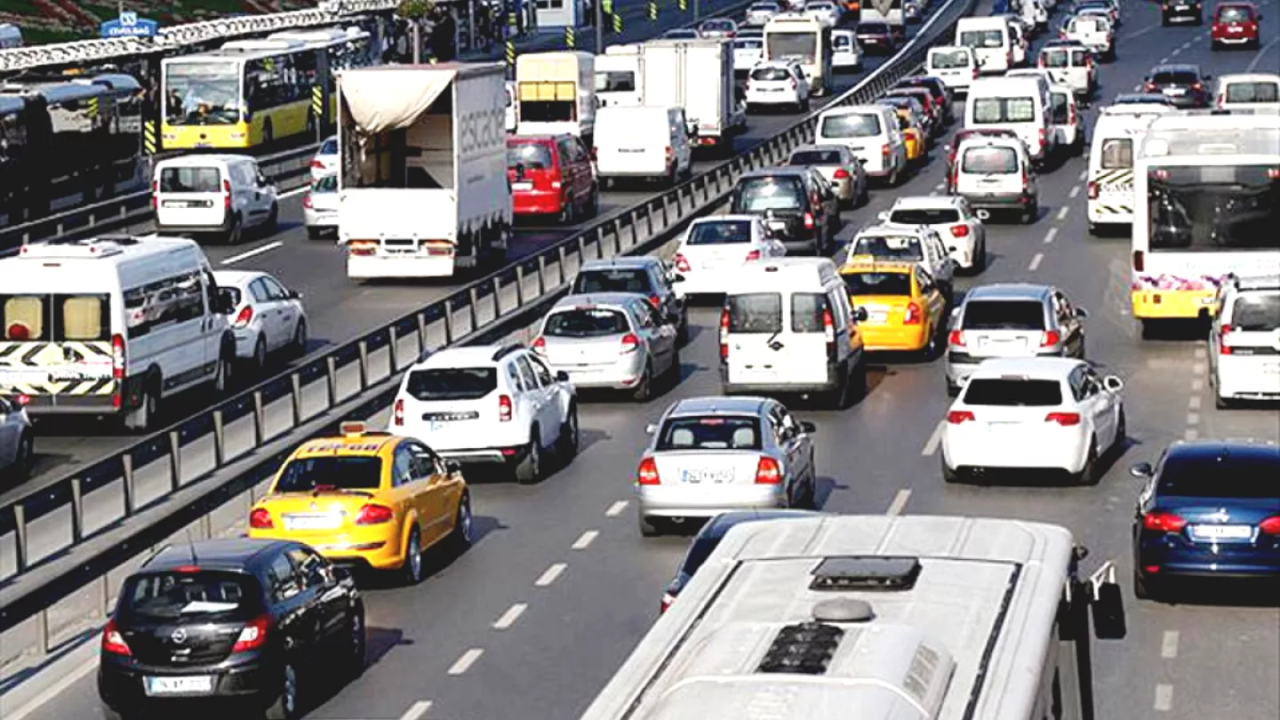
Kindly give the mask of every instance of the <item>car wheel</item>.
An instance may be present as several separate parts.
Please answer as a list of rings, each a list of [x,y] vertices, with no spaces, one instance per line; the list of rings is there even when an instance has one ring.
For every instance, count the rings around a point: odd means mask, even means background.
[[[26,480],[30,475],[34,461],[34,439],[30,433],[24,433],[20,439],[16,451],[16,456],[12,468],[12,474],[17,481]]]
[[[1117,424],[1111,450],[1116,455],[1123,451],[1125,441],[1127,437],[1127,421],[1126,414],[1122,406],[1117,419]]]
[[[682,311],[681,320],[678,330],[677,342],[679,346],[686,346],[689,341],[689,326],[687,309]]]
[[[401,572],[404,584],[411,586],[419,584],[423,577],[423,566],[422,551],[419,530],[416,526],[412,528],[406,542],[405,555]]]
[[[900,174],[897,165],[895,163],[888,177],[887,182],[890,187],[897,187],[900,179]]]
[[[231,373],[233,355],[224,354],[218,358],[215,368],[214,377],[212,383],[213,392],[219,396],[225,393],[229,385],[229,377]]]
[[[233,219],[231,227],[226,234],[225,241],[226,245],[238,245],[242,240],[242,222],[241,217],[237,214]]]
[[[267,352],[265,339],[260,335],[255,345],[251,361],[252,366],[255,372],[260,374],[264,372],[267,362]]]
[[[922,359],[927,362],[933,360],[938,356],[940,347],[939,338],[939,333],[937,328],[931,328],[926,344],[922,351]]]
[[[824,403],[829,409],[840,410],[846,409],[849,405],[850,386],[852,383],[852,379],[848,374],[844,374],[839,380],[836,388],[828,392]]]
[[[580,442],[580,432],[577,406],[573,404],[570,408],[567,418],[561,428],[558,440],[558,453],[563,461],[570,461],[578,454]]]
[[[291,660],[287,660],[282,669],[282,684],[279,695],[274,704],[269,707],[265,713],[266,720],[294,720],[300,717],[299,704],[300,693],[299,684],[299,674],[295,665]]]
[[[594,217],[598,215],[600,210],[600,189],[598,185],[593,185],[591,191],[587,211],[590,217]]]
[[[1095,485],[1099,482],[1100,478],[1097,471],[1098,452],[1096,436],[1090,440],[1084,464],[1079,473],[1075,477],[1077,484],[1084,485]]]
[[[533,426],[530,431],[530,441],[524,457],[516,467],[515,472],[516,481],[520,484],[530,484],[536,482],[541,474],[541,458],[540,431],[538,426]]]
[[[263,236],[269,236],[274,234],[278,231],[279,225],[279,205],[273,202],[268,217],[263,226]]]
[[[1038,203],[1034,203],[1023,211],[1021,220],[1023,224],[1031,224],[1035,223],[1038,217]]]
[[[1214,401],[1216,409],[1223,410],[1230,409],[1233,405],[1232,400],[1221,395],[1220,392],[1215,392],[1215,397]]]
[[[1088,222],[1088,234],[1092,237],[1098,237],[1100,233],[1100,228],[1097,224],[1093,222]]]
[[[654,537],[660,535],[660,529],[656,522],[641,513],[637,515],[638,521],[638,525],[640,532],[643,537]]]
[[[300,318],[295,326],[295,330],[291,344],[292,352],[298,356],[305,355],[308,339],[308,332],[306,320]]]
[[[1158,585],[1156,580],[1144,576],[1136,567],[1133,572],[1133,588],[1134,594],[1137,599],[1148,600],[1158,600],[1161,594],[1158,590]]]
[[[158,377],[151,377],[145,381],[142,398],[139,407],[127,414],[124,420],[124,424],[127,429],[139,433],[146,433],[156,421],[159,412],[160,398],[159,387],[160,383]]]
[[[567,226],[575,224],[576,214],[575,200],[572,195],[567,195],[562,201],[562,206],[558,222],[561,225]]]
[[[474,526],[470,495],[464,492],[459,501],[455,516],[455,525],[450,537],[450,544],[455,554],[460,554],[470,547],[473,541]]]
[[[367,643],[363,607],[358,607],[352,615],[348,624],[350,676],[354,678],[363,673],[365,667]]]
[[[652,397],[652,367],[651,363],[647,363],[640,380],[637,384],[632,394],[635,401],[640,402],[646,402]]]

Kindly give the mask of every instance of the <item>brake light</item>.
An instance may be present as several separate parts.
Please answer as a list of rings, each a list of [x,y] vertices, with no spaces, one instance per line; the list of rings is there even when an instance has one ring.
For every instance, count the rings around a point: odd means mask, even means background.
[[[239,328],[247,327],[253,319],[254,312],[252,306],[246,305],[238,314],[233,322],[233,326]]]
[[[881,150],[882,158],[887,162],[892,154],[892,147],[888,144],[883,144]]]
[[[652,458],[646,458],[641,461],[637,471],[637,485],[647,486],[660,485],[660,478],[656,465],[656,461]]]
[[[271,620],[270,616],[264,615],[249,621],[241,631],[232,649],[233,654],[252,650],[260,647],[265,644]]]
[[[223,191],[224,207],[229,210],[232,208],[232,190],[230,181],[227,179],[223,179]]]
[[[394,519],[395,513],[393,509],[387,506],[373,503],[369,503],[362,506],[358,512],[355,521],[355,525],[376,525],[390,522]]]
[[[101,646],[102,651],[108,653],[127,657],[131,656],[131,651],[118,629],[114,618],[108,620],[104,627],[103,632]]]
[[[249,519],[249,526],[253,529],[274,529],[274,524],[270,512],[265,508],[256,508],[251,511]]]
[[[668,592],[662,596],[660,608],[660,614],[664,613],[668,610],[675,599],[675,596]]]
[[[634,334],[628,333],[621,338],[621,343],[620,354],[626,354],[637,351],[639,345],[639,338]]]
[[[314,205],[313,204],[312,196],[310,192],[309,192],[304,195],[302,203],[303,207],[307,209],[313,209]]]
[[[1149,81],[1144,83],[1144,90],[1147,92],[1154,92],[1156,89],[1156,85],[1152,82]]]
[[[1061,341],[1061,335],[1059,331],[1055,330],[1047,330],[1042,333],[1041,344],[1040,342],[1041,347],[1050,347],[1056,345]]]
[[[962,410],[958,411],[954,410],[947,413],[947,422],[950,424],[961,424],[967,421],[976,421],[974,413],[970,411]]]
[[[673,149],[671,146],[667,146],[664,148],[665,160],[668,165],[672,162],[674,155]]]
[[[125,340],[122,335],[117,334],[112,336],[112,363],[113,379],[118,380],[123,380],[125,375],[126,359],[127,361]]]
[[[1055,422],[1061,426],[1066,427],[1079,425],[1081,421],[1081,417],[1078,413],[1066,412],[1068,413],[1053,412],[1046,415],[1045,422]]]
[[[513,404],[510,396],[504,394],[499,397],[499,422],[506,422],[511,421],[513,417]]]
[[[1221,94],[1216,97],[1215,106],[1220,109],[1224,107],[1225,103],[1225,96]]]
[[[849,179],[851,176],[849,172],[843,168],[837,168],[833,174],[833,179],[840,180]]]
[[[1068,125],[1074,125],[1077,120],[1077,110],[1076,105],[1073,103],[1068,105]]]
[[[979,72],[977,67],[976,66],[972,68],[972,80],[977,80],[979,77]]]
[[[1194,91],[1202,91],[1203,87],[1202,83],[1197,82],[1192,85],[1191,89]]]
[[[405,417],[404,400],[401,398],[397,398],[393,407],[393,424],[396,426],[403,426],[405,423]]]
[[[660,309],[661,299],[658,295],[654,294],[655,295],[650,295],[648,299],[651,305],[656,309]]]
[[[546,346],[545,337],[539,336],[532,341],[531,346],[533,351],[541,355],[545,355],[546,351]]]
[[[1045,128],[1042,127],[1038,129],[1038,143],[1041,148],[1046,144],[1047,137]],[[1024,173],[1024,179],[1025,177],[1025,171]]]
[[[950,231],[954,238],[963,238],[969,236],[969,227],[964,224],[951,226]]]
[[[730,316],[728,308],[724,308],[721,314],[719,328],[720,356],[722,360],[727,360],[729,353],[728,337],[730,324]]]
[[[835,352],[835,332],[833,318],[830,308],[824,308],[822,315],[823,330],[829,356],[834,356]]]
[[[1096,200],[1099,196],[1099,187],[1098,183],[1094,181],[1090,181],[1087,185],[1087,195],[1089,200]]]
[[[1176,514],[1157,510],[1146,513],[1143,517],[1143,523],[1144,529],[1158,532],[1173,533],[1181,532],[1187,525],[1187,521]]]
[[[152,186],[152,205],[153,209],[158,209],[159,205],[159,185],[158,181],[153,181]]]
[[[677,270],[681,272],[690,272],[691,267],[686,257],[682,254],[678,253],[675,257],[675,265]]]
[[[746,261],[749,262],[759,260],[761,256],[760,250],[754,249],[749,252],[746,257]]]
[[[773,459],[769,457],[761,457],[758,462],[755,479],[755,484],[764,485],[776,485],[781,483],[781,472],[778,463]]]
[[[1143,272],[1145,267],[1145,259],[1144,252],[1140,250],[1133,252],[1133,269],[1137,272]]]
[[[1275,515],[1267,518],[1260,522],[1259,527],[1262,533],[1269,535],[1280,535],[1280,515]]]
[[[1232,355],[1232,348],[1226,343],[1227,335],[1234,329],[1229,325],[1223,325],[1220,330],[1219,345],[1219,355]]]
[[[903,321],[904,325],[917,325],[921,324],[922,318],[922,314],[920,306],[914,302],[907,303]]]
[[[948,344],[952,346],[963,347],[967,346],[963,330],[951,330],[948,335]]]
[[[815,226],[815,220],[813,214],[810,212],[805,212],[803,217],[805,229],[812,230]]]

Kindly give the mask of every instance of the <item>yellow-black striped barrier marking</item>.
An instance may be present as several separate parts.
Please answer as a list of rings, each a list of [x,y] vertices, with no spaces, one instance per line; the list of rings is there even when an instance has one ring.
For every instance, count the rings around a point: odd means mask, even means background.
[[[153,155],[157,152],[158,147],[155,121],[148,120],[143,123],[143,144],[146,154]]]
[[[514,66],[516,58],[516,50],[514,41],[508,40],[505,47],[505,52],[506,62],[508,66]]]
[[[573,27],[565,27],[565,41],[566,47],[571,49],[575,47],[575,32]]]
[[[651,0],[648,4],[648,16],[651,21],[656,21],[658,17],[658,6],[657,2]]]
[[[323,115],[323,89],[318,86],[317,87],[313,87],[311,108],[314,115],[318,117]]]
[[[621,34],[623,31],[623,21],[621,15],[615,14],[611,17],[613,17],[613,29],[615,34]]]

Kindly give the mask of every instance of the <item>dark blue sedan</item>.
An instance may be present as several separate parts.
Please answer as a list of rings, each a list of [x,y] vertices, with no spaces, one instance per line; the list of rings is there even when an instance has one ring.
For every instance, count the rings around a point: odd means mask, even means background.
[[[1138,463],[1130,472],[1146,482],[1139,497],[1133,531],[1135,564],[1134,589],[1137,598],[1159,598],[1172,578],[1259,578],[1280,579],[1280,446],[1246,442],[1200,441],[1175,443],[1166,450],[1153,469],[1150,463]]]

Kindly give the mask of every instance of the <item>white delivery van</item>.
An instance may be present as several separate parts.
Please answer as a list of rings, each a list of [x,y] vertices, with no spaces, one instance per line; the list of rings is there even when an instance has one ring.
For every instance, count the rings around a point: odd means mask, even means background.
[[[1048,43],[1041,50],[1038,58],[1037,67],[1047,70],[1053,81],[1071,87],[1075,94],[1083,98],[1091,96],[1096,87],[1097,71],[1091,51],[1082,45],[1068,40],[1059,40]]]
[[[972,48],[977,57],[980,74],[1001,74],[1014,65],[1014,56],[1013,47],[1015,40],[1008,19],[998,17],[963,17],[956,24],[955,45]]]
[[[984,222],[995,212],[1017,213],[1024,224],[1034,223],[1038,215],[1038,182],[1024,144],[1019,140],[1007,137],[987,137],[977,136],[963,140],[957,149],[956,164],[956,194],[966,199]]]
[[[1126,227],[1133,222],[1134,202],[1134,162],[1142,139],[1153,120],[1165,113],[1158,110],[1144,111],[1148,108],[1113,106],[1105,109],[1095,122],[1089,153],[1087,187],[1087,212],[1089,232],[1096,235],[1105,227],[1119,229]]]
[[[687,120],[682,107],[607,107],[599,109],[592,153],[596,163],[597,177],[601,179],[605,188],[611,188],[619,178],[641,178],[654,179],[671,185],[692,174],[692,162]]]
[[[864,105],[828,109],[819,115],[815,143],[822,144],[845,144],[861,162],[867,175],[884,179],[892,186],[896,186],[903,179],[907,164],[905,139],[901,131],[895,108],[879,105]]]
[[[595,57],[594,71],[595,75],[595,94],[599,108],[617,106],[632,107],[644,105],[642,76],[643,70],[643,46],[639,44],[609,46],[604,53]]]
[[[834,407],[843,408],[866,391],[864,346],[856,324],[866,311],[853,311],[848,293],[832,259],[788,257],[744,265],[727,292],[719,329],[722,394],[771,394],[776,393],[821,394]]]
[[[645,103],[652,106],[683,108],[692,130],[696,128],[692,142],[698,146],[712,148],[721,153],[733,153],[732,136],[746,127],[746,107],[737,100],[734,74],[732,42],[721,39],[671,40],[657,39],[644,44],[643,93]]]
[[[973,48],[965,46],[940,46],[930,48],[927,54],[925,75],[939,78],[956,94],[966,94],[972,82],[979,78],[979,66],[977,56]]]
[[[523,135],[570,134],[580,138],[589,146],[593,132],[596,109],[594,55],[583,51],[553,51],[537,53],[522,53],[517,56],[515,73],[517,96],[517,133]]]
[[[982,78],[971,86],[965,110],[965,128],[970,129],[1005,129],[1014,131],[1026,145],[1034,162],[1042,162],[1054,151],[1056,139],[1051,126],[1052,106],[1048,83],[1043,76],[1016,76],[1005,78]]]
[[[154,426],[161,400],[189,388],[209,384],[219,395],[226,390],[235,358],[235,339],[225,313],[232,309],[217,287],[207,259],[198,244],[185,238],[150,236],[125,236],[53,241],[23,246],[19,254],[0,260],[0,396],[27,396],[27,411],[34,416],[70,415],[115,416],[129,429],[144,431]]]
[[[1218,78],[1215,95],[1215,107],[1222,109],[1249,109],[1275,112],[1280,111],[1280,74],[1272,73],[1242,73],[1222,75]]]
[[[274,233],[278,223],[279,209],[276,187],[265,178],[256,160],[248,155],[185,155],[162,160],[155,165],[152,188],[157,232],[164,234],[218,237],[230,244],[238,243],[247,229],[260,229],[267,234]]]

